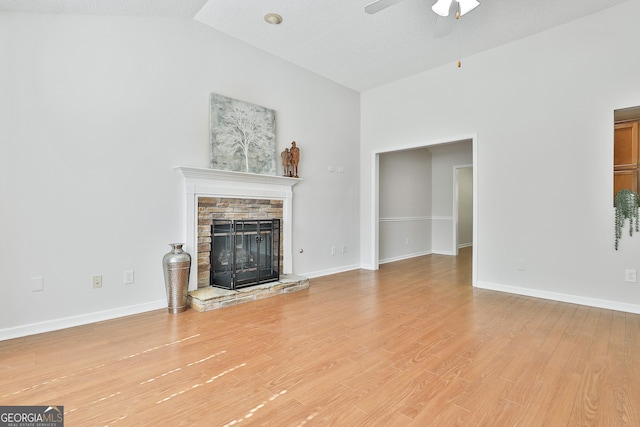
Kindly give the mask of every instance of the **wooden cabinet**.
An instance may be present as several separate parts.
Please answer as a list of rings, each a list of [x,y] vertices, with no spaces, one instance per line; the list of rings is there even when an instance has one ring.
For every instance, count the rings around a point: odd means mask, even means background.
[[[623,189],[628,189],[637,192],[639,187],[638,183],[640,162],[639,161],[638,141],[639,121],[634,121],[615,124],[614,135],[614,197],[617,192]]]

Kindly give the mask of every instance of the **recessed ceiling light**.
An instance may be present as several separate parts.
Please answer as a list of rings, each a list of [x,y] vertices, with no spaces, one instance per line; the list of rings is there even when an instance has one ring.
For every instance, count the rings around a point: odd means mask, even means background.
[[[264,19],[267,23],[275,25],[279,25],[283,20],[283,19],[279,14],[273,13],[269,13],[264,16]]]

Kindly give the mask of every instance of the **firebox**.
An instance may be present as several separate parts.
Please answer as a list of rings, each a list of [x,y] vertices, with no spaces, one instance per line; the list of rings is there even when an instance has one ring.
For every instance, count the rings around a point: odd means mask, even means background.
[[[280,268],[280,219],[246,219],[244,220],[214,220],[211,227],[211,233],[212,239],[210,257],[210,285],[226,289],[236,289],[279,280]]]

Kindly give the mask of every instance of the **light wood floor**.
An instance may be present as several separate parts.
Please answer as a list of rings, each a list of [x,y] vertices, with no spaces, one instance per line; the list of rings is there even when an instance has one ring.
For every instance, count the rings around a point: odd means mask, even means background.
[[[470,250],[463,250],[459,258],[433,255],[382,265],[379,272],[355,271],[312,280],[309,290],[204,313],[190,311],[174,316],[164,310],[0,343],[0,405],[64,405],[66,426],[197,426],[265,425],[282,426],[640,426],[640,316],[471,288]]]

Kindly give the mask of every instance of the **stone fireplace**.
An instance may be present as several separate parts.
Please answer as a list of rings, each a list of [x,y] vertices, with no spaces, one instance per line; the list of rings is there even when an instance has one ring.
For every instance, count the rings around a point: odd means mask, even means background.
[[[216,224],[232,221],[244,221],[251,220],[255,221],[274,220],[282,221],[282,210],[283,204],[281,200],[219,198],[214,197],[199,197],[198,202],[198,258],[197,262],[198,274],[198,288],[213,285],[212,274],[212,259],[215,268],[215,260],[220,257],[220,253],[215,251],[215,240],[212,236],[212,227]],[[273,255],[278,256],[277,264],[281,267],[283,256],[282,246],[278,243],[282,241],[282,233],[279,226],[277,240],[279,253]],[[230,259],[217,261],[228,267]],[[217,237],[217,241],[225,240]],[[218,270],[222,267],[218,264]]]
[[[237,219],[239,215],[251,218],[280,218],[281,237],[280,272],[285,275],[292,274],[292,187],[302,180],[294,178],[189,167],[177,167],[184,178],[185,190],[185,250],[192,255],[192,266],[190,274],[189,287],[190,291],[209,286],[209,263],[208,259],[210,252],[210,225],[206,223],[215,219]]]

